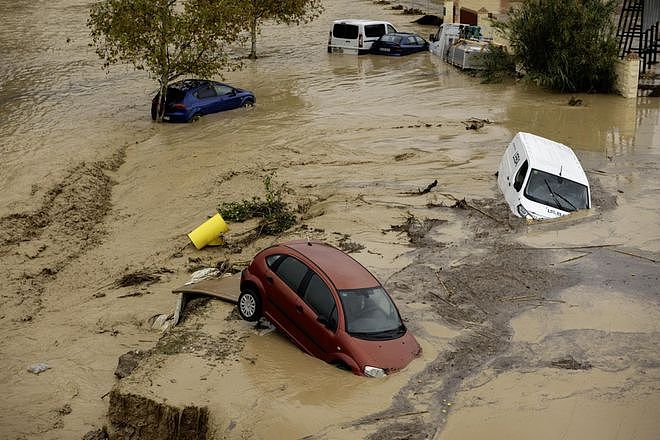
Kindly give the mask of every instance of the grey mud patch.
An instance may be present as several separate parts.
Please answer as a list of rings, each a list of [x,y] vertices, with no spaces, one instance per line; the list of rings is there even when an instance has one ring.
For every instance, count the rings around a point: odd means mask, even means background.
[[[531,369],[549,367],[559,368],[578,369],[596,368],[603,371],[612,372],[618,372],[633,367],[649,369],[660,367],[657,355],[660,351],[660,333],[638,333],[608,332],[600,330],[586,329],[578,329],[559,332],[549,335],[537,343],[516,342],[505,356],[498,357],[490,366],[497,372],[502,372],[514,369]]]
[[[456,202],[452,205],[434,205],[433,208],[451,209],[457,220],[465,224],[466,242],[470,242],[470,253],[456,261],[456,256],[466,254],[457,243],[439,243],[432,238],[434,230],[442,228],[444,222],[436,222],[414,241],[413,262],[390,278],[385,285],[399,304],[423,303],[429,306],[424,308],[409,308],[405,313],[409,326],[413,332],[431,338],[418,323],[422,321],[436,321],[460,331],[460,335],[451,340],[449,349],[442,352],[398,392],[389,408],[343,425],[344,428],[358,428],[372,432],[366,437],[372,440],[391,439],[431,438],[443,428],[447,415],[446,402],[451,402],[465,379],[479,373],[492,361],[508,352],[511,347],[512,329],[509,324],[512,318],[529,309],[552,304],[558,291],[578,283],[578,277],[562,268],[548,267],[548,252],[525,247],[511,242],[515,233],[526,227],[525,222],[509,214],[506,205],[495,199]]]
[[[515,234],[529,227],[524,221],[513,216],[503,202],[493,199],[432,206],[442,208],[454,208],[459,220],[464,222],[471,253],[457,261],[452,256],[457,244],[430,243],[432,232],[417,243],[413,262],[388,280],[387,287],[398,302],[428,304],[426,310],[417,308],[407,311],[409,328],[420,335],[425,331],[415,323],[433,319],[460,331],[460,335],[451,340],[449,349],[442,352],[408,383],[396,396],[388,409],[343,426],[370,430],[370,440],[391,439],[432,438],[444,428],[448,414],[447,402],[451,402],[465,380],[489,368],[502,372],[514,369],[558,368],[581,369],[597,368],[607,371],[617,371],[630,367],[657,368],[658,335],[615,333],[592,330],[579,330],[556,333],[535,344],[511,343],[512,335],[511,320],[520,313],[535,307],[552,306],[559,291],[584,281],[582,274],[588,266],[620,256],[605,249],[597,249],[593,259],[584,259],[573,265],[562,266],[549,264],[556,250],[525,247],[513,242]],[[634,286],[646,294],[651,285],[657,285],[657,276],[652,276],[654,264],[636,260],[635,267],[650,276],[637,278]],[[601,189],[595,202],[601,211],[616,207],[616,198]],[[575,222],[594,221],[598,216],[569,220],[571,224]],[[605,276],[601,266],[600,275]]]
[[[425,248],[419,249],[414,262],[391,279],[388,287],[397,300],[407,302],[424,302],[430,305],[430,311],[413,311],[409,325],[414,332],[422,332],[414,323],[424,320],[436,320],[461,331],[460,335],[451,341],[451,348],[443,352],[410,381],[396,396],[391,407],[385,411],[364,418],[355,423],[361,426],[379,421],[376,430],[369,439],[400,438],[432,438],[446,419],[442,402],[451,401],[464,379],[477,373],[492,359],[503,354],[509,349],[512,332],[509,322],[516,315],[535,306],[549,304],[554,293],[578,281],[561,273],[542,268],[543,255],[539,252],[493,243],[488,246],[484,258],[445,270],[447,249]],[[421,415],[414,431],[407,431],[399,437],[391,436],[401,428],[396,416],[401,413],[421,410],[428,411]]]

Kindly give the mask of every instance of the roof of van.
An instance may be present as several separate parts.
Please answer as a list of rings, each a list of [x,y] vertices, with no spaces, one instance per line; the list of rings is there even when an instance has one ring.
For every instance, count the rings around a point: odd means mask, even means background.
[[[564,177],[587,186],[589,185],[586,175],[577,157],[571,148],[563,144],[533,134],[522,132],[518,132],[513,141],[521,145],[526,150],[530,163],[530,167]]]
[[[341,23],[352,24],[392,24],[386,21],[375,20],[361,19],[341,19],[333,21],[333,24]]]

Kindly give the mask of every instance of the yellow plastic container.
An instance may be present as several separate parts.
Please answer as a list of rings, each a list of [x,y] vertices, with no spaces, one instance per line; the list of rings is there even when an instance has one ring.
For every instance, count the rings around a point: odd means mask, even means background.
[[[208,245],[222,245],[224,242],[221,235],[229,230],[228,226],[219,213],[214,215],[187,235],[191,241],[198,250]]]

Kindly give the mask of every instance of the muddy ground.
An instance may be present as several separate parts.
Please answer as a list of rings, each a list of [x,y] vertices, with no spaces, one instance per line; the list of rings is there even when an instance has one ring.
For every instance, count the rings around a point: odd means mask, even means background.
[[[660,105],[657,100],[581,95],[582,107],[567,106],[568,98],[521,84],[483,85],[425,53],[400,59],[328,56],[324,46],[329,23],[339,16],[377,16],[424,35],[430,32],[399,13],[369,2],[334,1],[320,19],[304,27],[266,26],[262,36],[263,57],[226,79],[257,92],[255,109],[210,116],[193,125],[155,125],[147,117],[153,83],[138,73],[118,68],[105,75],[88,47],[84,23],[88,2],[68,0],[35,7],[29,1],[3,5],[7,15],[0,44],[11,63],[0,68],[2,100],[14,104],[3,108],[0,210],[0,357],[4,398],[0,403],[0,438],[78,439],[105,426],[114,436],[161,438],[205,435],[209,438],[480,438],[655,439],[658,431],[660,336],[658,324],[658,182]],[[170,291],[186,282],[194,270],[226,262],[241,268],[257,250],[282,239],[320,238],[348,250],[386,285],[423,348],[423,355],[403,371],[382,380],[365,380],[306,356],[276,332],[240,321],[231,305],[216,301],[196,301],[181,325],[164,333],[152,326],[155,316],[172,312],[177,298]],[[528,224],[513,217],[502,203],[493,176],[506,143],[521,129],[571,144],[587,171],[593,187],[594,209],[556,221]],[[298,216],[298,224],[279,236],[241,240],[254,223],[232,224],[227,246],[194,250],[185,235],[225,203],[263,194],[262,178],[274,172]],[[120,355],[137,351],[137,369],[121,380],[114,375]],[[41,49],[17,50],[23,32],[28,32]],[[471,117],[493,121],[476,130],[465,129]],[[51,368],[37,375],[26,370],[41,361]],[[294,43],[302,38],[315,43],[305,48]],[[437,179],[429,193],[414,195]]]

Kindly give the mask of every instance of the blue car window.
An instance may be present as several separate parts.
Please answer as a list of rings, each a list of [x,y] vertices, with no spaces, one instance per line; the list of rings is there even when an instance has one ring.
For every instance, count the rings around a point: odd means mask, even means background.
[[[232,87],[225,85],[220,84],[216,84],[214,87],[217,94],[217,96],[232,95],[234,94],[234,90]]]
[[[413,36],[411,36],[407,38],[407,44],[411,45],[415,45],[416,43],[415,37]]]
[[[185,93],[182,91],[176,88],[169,88],[167,89],[166,98],[166,102],[171,103],[178,103],[183,101],[185,97]]]
[[[197,92],[197,96],[200,100],[201,99],[209,98],[217,96],[215,90],[212,86],[208,85],[200,88]]]
[[[380,37],[381,42],[389,42],[399,44],[401,40],[401,37],[397,35],[384,34],[381,38]]]

